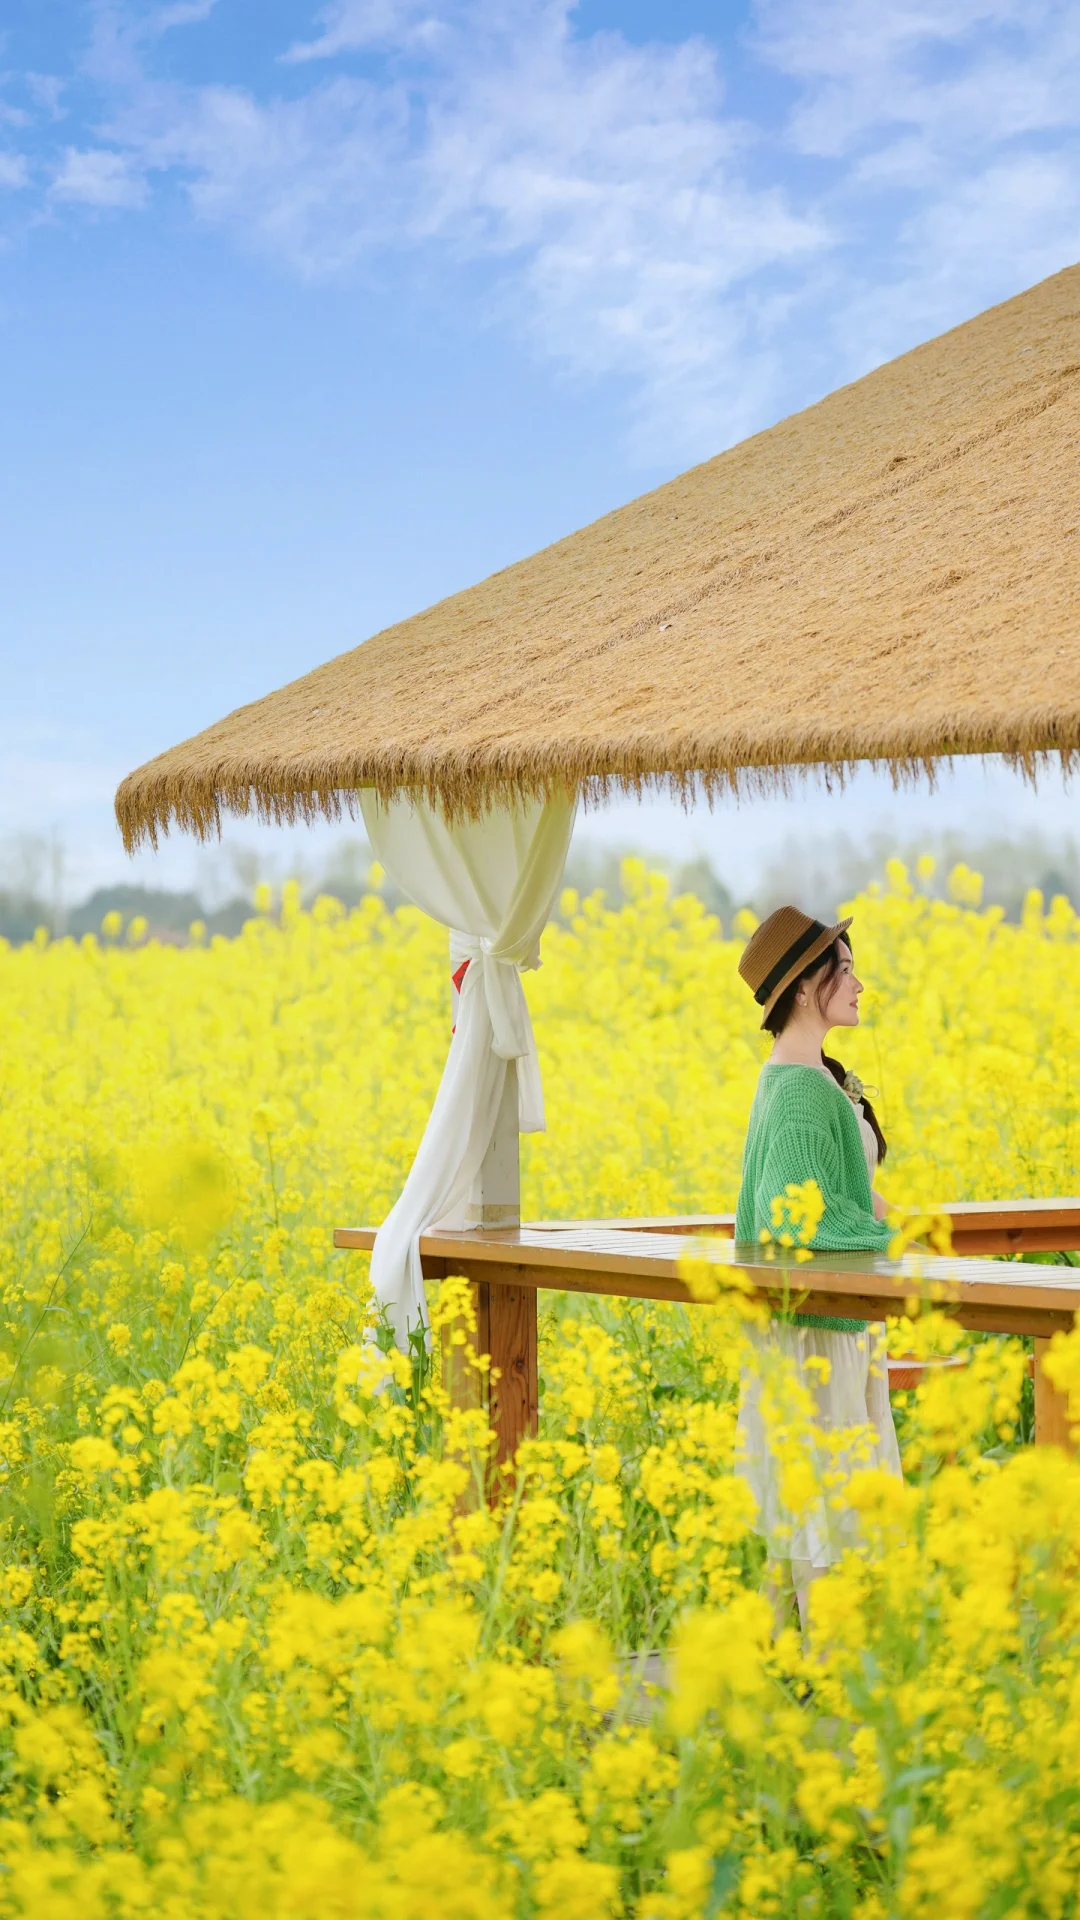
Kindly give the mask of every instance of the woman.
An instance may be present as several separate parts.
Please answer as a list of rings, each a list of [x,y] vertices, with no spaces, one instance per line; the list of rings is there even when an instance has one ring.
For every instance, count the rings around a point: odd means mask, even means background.
[[[736,1240],[757,1242],[773,1230],[772,1203],[792,1183],[816,1182],[824,1206],[809,1244],[816,1251],[886,1250],[891,1238],[884,1202],[871,1186],[878,1165],[886,1156],[886,1140],[859,1082],[822,1049],[830,1028],[857,1026],[862,985],[856,977],[847,933],[851,919],[829,927],[786,905],[757,927],[738,966],[762,1010],[762,1028],[775,1036],[751,1109],[736,1220]],[[737,1469],[755,1493],[759,1530],[766,1538],[778,1623],[787,1618],[793,1590],[805,1633],[811,1584],[840,1556],[852,1535],[852,1515],[843,1498],[844,1481],[855,1469],[873,1465],[901,1474],[881,1333],[860,1320],[798,1314],[755,1337],[758,1366],[744,1378],[737,1444]],[[784,1467],[765,1416],[772,1401],[775,1427],[785,1390],[776,1373],[782,1362],[810,1397],[822,1439],[816,1447],[819,1493],[795,1512],[785,1505],[781,1490]]]

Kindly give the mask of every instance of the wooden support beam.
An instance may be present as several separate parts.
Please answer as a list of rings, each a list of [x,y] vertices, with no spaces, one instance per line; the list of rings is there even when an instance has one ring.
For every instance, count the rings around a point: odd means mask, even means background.
[[[1055,1445],[1073,1453],[1077,1448],[1071,1436],[1067,1399],[1051,1382],[1043,1370],[1043,1362],[1050,1345],[1050,1338],[1036,1336],[1033,1341],[1034,1355],[1035,1444],[1040,1445]]]
[[[487,1284],[473,1281],[470,1285],[475,1331],[469,1328],[463,1319],[444,1326],[442,1337],[442,1362],[443,1384],[453,1405],[466,1411],[488,1406],[488,1382],[467,1359],[467,1347],[471,1344],[476,1356],[490,1352],[489,1291]],[[465,1345],[455,1340],[455,1334],[460,1332],[466,1335]]]
[[[960,1256],[1006,1256],[1029,1252],[1077,1252],[1080,1233],[1074,1221],[1058,1224],[1039,1223],[1016,1226],[971,1226],[953,1219],[952,1224],[952,1251]]]
[[[486,1283],[470,1282],[470,1291],[475,1325],[469,1326],[464,1317],[442,1328],[442,1383],[453,1407],[468,1412],[489,1409],[489,1377],[470,1364],[468,1351],[470,1347],[478,1358],[490,1351],[489,1289]],[[458,1513],[474,1511],[481,1494],[474,1476],[472,1458],[464,1449],[453,1454],[471,1474],[457,1505]],[[454,1338],[457,1333],[465,1334],[464,1344]]]
[[[906,1310],[908,1299],[926,1294],[967,1328],[980,1331],[1019,1334],[1070,1330],[1080,1306],[1080,1274],[1071,1269],[994,1266],[980,1260],[911,1256],[897,1263],[875,1255],[818,1255],[813,1265],[764,1259],[758,1248],[739,1249],[737,1258],[720,1247],[711,1260],[722,1286],[725,1267],[736,1266],[753,1282],[774,1309],[875,1320]],[[696,1302],[679,1273],[680,1257],[699,1257],[699,1247],[688,1239],[680,1245],[662,1237],[608,1234],[603,1247],[552,1245],[550,1237],[522,1232],[513,1243],[494,1234],[457,1236],[455,1255],[442,1257],[447,1240],[427,1235],[421,1248],[424,1276],[431,1277],[441,1256],[446,1270],[501,1286],[519,1286],[615,1297],[665,1300],[693,1306]],[[433,1244],[440,1250],[434,1259],[427,1249]]]
[[[537,1433],[539,1400],[538,1379],[537,1294],[535,1286],[491,1285],[482,1281],[478,1289],[488,1295],[489,1350],[492,1364],[491,1416],[496,1435],[495,1466],[509,1465],[521,1439]]]

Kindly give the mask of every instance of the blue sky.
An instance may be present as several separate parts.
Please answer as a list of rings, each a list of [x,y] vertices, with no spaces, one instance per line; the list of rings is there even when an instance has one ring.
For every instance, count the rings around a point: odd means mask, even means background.
[[[1080,0],[764,0],[757,6],[633,0],[258,0],[5,0],[0,33],[0,659],[0,836],[57,829],[70,849],[72,887],[124,870],[109,816],[113,785],[131,765],[399,617],[543,544],[872,366],[1080,257]],[[696,825],[726,865],[790,817],[767,807]],[[968,773],[935,804],[934,820],[992,806],[1031,817],[1009,781]],[[859,817],[915,817],[871,780],[859,795]],[[661,808],[640,829],[660,845],[691,831]],[[804,817],[851,827],[851,804],[814,802]],[[190,849],[172,849],[159,868],[169,880],[193,870]],[[1073,811],[1052,782],[1039,805],[1048,822]]]

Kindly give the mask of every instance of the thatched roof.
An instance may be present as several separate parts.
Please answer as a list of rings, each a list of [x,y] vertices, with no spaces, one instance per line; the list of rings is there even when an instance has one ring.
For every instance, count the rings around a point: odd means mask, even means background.
[[[998,752],[1030,769],[1044,750],[1070,755],[1080,747],[1080,267],[1074,267],[906,355],[538,554],[391,628],[151,761],[120,786],[116,811],[129,848],[174,823],[204,835],[218,830],[223,809],[281,820],[340,814],[360,786],[439,797],[452,810],[479,811],[493,795],[568,787],[770,783],[794,767],[879,761],[904,774],[951,754]]]

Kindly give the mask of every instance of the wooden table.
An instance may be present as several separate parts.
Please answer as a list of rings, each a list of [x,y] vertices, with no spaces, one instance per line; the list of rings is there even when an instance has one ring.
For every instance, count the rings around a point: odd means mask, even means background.
[[[916,1253],[895,1261],[873,1254],[816,1254],[811,1262],[765,1261],[762,1248],[716,1237],[732,1227],[731,1216],[712,1215],[637,1221],[534,1224],[515,1229],[429,1232],[419,1244],[425,1278],[463,1275],[474,1287],[479,1351],[488,1351],[500,1377],[491,1408],[499,1461],[511,1459],[519,1440],[537,1428],[537,1293],[540,1288],[697,1304],[679,1277],[679,1262],[690,1256],[722,1269],[738,1267],[774,1306],[796,1298],[801,1312],[876,1320],[903,1310],[904,1300],[932,1289],[945,1297],[937,1302],[967,1328],[1035,1337],[1035,1442],[1070,1444],[1065,1405],[1043,1372],[1042,1361],[1052,1333],[1071,1329],[1080,1303],[1080,1269],[990,1263],[962,1251],[944,1257]],[[954,1221],[954,1245],[983,1254],[1023,1249],[1071,1250],[1080,1245],[1080,1199],[966,1204],[942,1208]],[[334,1246],[370,1251],[375,1228],[337,1228]]]

